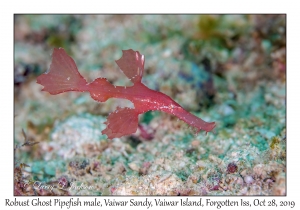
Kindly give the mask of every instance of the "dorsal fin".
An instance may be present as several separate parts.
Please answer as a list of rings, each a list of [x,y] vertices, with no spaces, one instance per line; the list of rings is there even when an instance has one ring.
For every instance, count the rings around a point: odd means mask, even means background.
[[[123,54],[121,58],[118,60],[116,60],[117,65],[118,65],[123,72],[133,83],[140,82],[142,78],[144,69],[144,64],[145,58],[144,60],[144,55],[142,55],[137,51],[135,51],[131,49],[127,50],[122,50]]]

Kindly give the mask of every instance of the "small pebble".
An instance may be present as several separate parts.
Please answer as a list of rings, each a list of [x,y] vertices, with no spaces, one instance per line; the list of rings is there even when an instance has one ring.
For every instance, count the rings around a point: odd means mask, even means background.
[[[136,163],[132,162],[133,163],[129,163],[128,165],[130,168],[131,169],[134,171],[138,171],[137,172],[139,171],[139,167]]]
[[[248,175],[244,177],[244,181],[248,184],[250,184],[254,182],[254,179],[252,178],[253,177]]]

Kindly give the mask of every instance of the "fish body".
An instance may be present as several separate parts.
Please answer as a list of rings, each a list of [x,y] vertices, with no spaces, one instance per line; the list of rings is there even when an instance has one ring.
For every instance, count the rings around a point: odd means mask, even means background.
[[[61,48],[55,48],[52,55],[52,60],[49,71],[41,75],[37,78],[37,82],[45,87],[42,90],[54,95],[69,91],[89,92],[92,98],[99,102],[104,102],[110,98],[118,98],[130,100],[134,104],[134,108],[117,108],[117,110],[109,115],[107,121],[104,123],[108,126],[102,131],[102,134],[106,134],[109,139],[131,134],[136,132],[138,125],[138,115],[148,111],[162,111],[176,116],[190,125],[196,128],[198,131],[203,130],[207,132],[211,131],[215,126],[214,122],[209,123],[188,112],[182,107],[167,95],[157,91],[150,89],[141,82],[143,74],[145,61],[144,56],[137,51],[129,50],[123,50],[123,56],[116,62],[125,75],[132,81],[133,85],[131,86],[114,86],[105,78],[98,78],[89,84],[79,72],[73,59]]]

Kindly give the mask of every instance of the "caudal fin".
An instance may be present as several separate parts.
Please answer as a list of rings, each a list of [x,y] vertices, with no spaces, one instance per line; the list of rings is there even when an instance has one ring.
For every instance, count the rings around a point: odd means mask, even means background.
[[[37,83],[43,85],[44,87],[42,90],[54,95],[68,91],[86,91],[87,83],[85,79],[81,76],[73,59],[69,56],[67,54],[63,48],[55,48],[52,55],[52,61],[49,70],[45,73],[41,75],[37,78]]]

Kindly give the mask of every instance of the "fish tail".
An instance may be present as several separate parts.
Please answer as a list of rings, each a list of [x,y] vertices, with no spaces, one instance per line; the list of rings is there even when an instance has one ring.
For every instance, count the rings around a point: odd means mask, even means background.
[[[44,87],[42,90],[54,95],[68,91],[80,91],[82,92],[87,91],[87,83],[86,81],[79,72],[77,68],[76,64],[72,58],[67,54],[63,48],[55,48],[52,55],[52,61],[49,70],[45,73],[41,75],[37,78],[37,83],[43,85]]]

